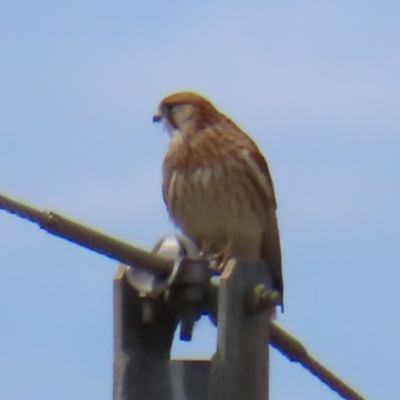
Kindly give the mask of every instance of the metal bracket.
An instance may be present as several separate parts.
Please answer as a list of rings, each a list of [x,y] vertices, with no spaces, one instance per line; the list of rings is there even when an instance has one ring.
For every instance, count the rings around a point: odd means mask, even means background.
[[[126,268],[125,276],[130,285],[138,292],[142,307],[142,319],[144,323],[153,323],[157,299],[163,296],[172,313],[181,321],[180,328],[180,339],[186,341],[190,341],[192,337],[193,327],[196,321],[204,314],[212,313],[212,306],[209,311],[203,305],[211,302],[204,301],[212,296],[208,293],[213,290],[210,284],[211,273],[208,260],[198,258],[198,249],[191,240],[182,234],[169,234],[160,239],[155,246],[152,252],[164,257],[175,261],[172,273],[165,279],[157,277],[139,267],[131,266]]]

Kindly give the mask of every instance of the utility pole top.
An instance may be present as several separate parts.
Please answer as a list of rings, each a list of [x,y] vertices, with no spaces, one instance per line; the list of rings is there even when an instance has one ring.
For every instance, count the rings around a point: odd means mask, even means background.
[[[120,266],[114,280],[114,328],[115,340],[114,363],[114,400],[268,400],[269,326],[273,304],[256,304],[254,294],[261,285],[267,290],[272,286],[267,267],[260,260],[230,260],[220,277],[219,287],[211,286],[207,261],[184,257],[174,279],[164,291],[159,288],[164,286],[154,283],[155,293],[140,291],[140,284],[133,285],[130,267]],[[217,321],[218,336],[217,351],[211,361],[185,360],[170,361],[170,354],[174,332],[180,322],[182,340],[190,340],[193,324],[202,314],[207,314]],[[142,286],[148,289],[149,285],[142,282]]]

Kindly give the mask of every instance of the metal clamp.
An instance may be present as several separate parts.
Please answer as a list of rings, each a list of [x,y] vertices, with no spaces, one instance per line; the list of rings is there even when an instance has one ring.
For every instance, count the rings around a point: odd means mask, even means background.
[[[167,278],[162,279],[135,266],[129,266],[126,270],[126,276],[129,283],[138,292],[142,302],[142,318],[144,323],[152,323],[154,314],[153,309],[155,299],[163,295],[168,305],[181,321],[180,328],[180,339],[187,341],[191,340],[194,323],[205,313],[204,301],[207,296],[206,292],[210,285],[211,272],[209,266],[209,261],[199,258],[196,245],[187,237],[181,234],[169,234],[160,239],[156,244],[152,252],[168,259],[175,260],[172,272]]]

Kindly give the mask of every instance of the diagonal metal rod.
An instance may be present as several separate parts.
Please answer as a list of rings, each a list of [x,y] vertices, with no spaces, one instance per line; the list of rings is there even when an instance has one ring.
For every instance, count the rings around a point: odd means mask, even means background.
[[[41,228],[54,235],[128,265],[133,265],[146,270],[160,277],[167,276],[172,272],[173,262],[114,238],[108,235],[99,232],[52,212],[42,211],[0,194],[0,208],[10,213],[35,223]],[[270,334],[270,344],[277,349],[292,362],[297,362],[316,376],[333,390],[347,400],[365,400],[357,393],[311,356],[300,342],[277,325],[272,322]]]
[[[330,388],[346,400],[365,400],[365,398],[360,395],[338,377],[325,367],[308,353],[307,349],[299,341],[284,330],[274,323],[272,323],[270,333],[270,345],[278,350],[291,361],[300,363],[303,367],[307,369]]]
[[[38,224],[40,228],[54,235],[67,240],[91,250],[128,265],[133,265],[146,270],[160,277],[168,276],[172,272],[173,262],[114,238],[108,235],[96,231],[88,227],[68,219],[50,211],[42,211],[0,194],[0,208],[10,213]]]

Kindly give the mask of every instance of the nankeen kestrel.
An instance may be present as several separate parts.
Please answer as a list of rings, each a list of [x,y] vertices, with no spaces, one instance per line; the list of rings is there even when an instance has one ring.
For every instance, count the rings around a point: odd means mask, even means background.
[[[222,114],[206,99],[194,93],[184,92],[171,95],[162,100],[153,121],[162,121],[171,136],[169,148],[163,164],[163,195],[170,216],[183,232],[193,239],[204,254],[217,254],[225,259],[230,257],[253,258],[261,258],[269,269],[272,279],[273,288],[283,294],[283,287],[280,242],[276,213],[276,203],[273,184],[267,163],[254,141],[226,116]]]

